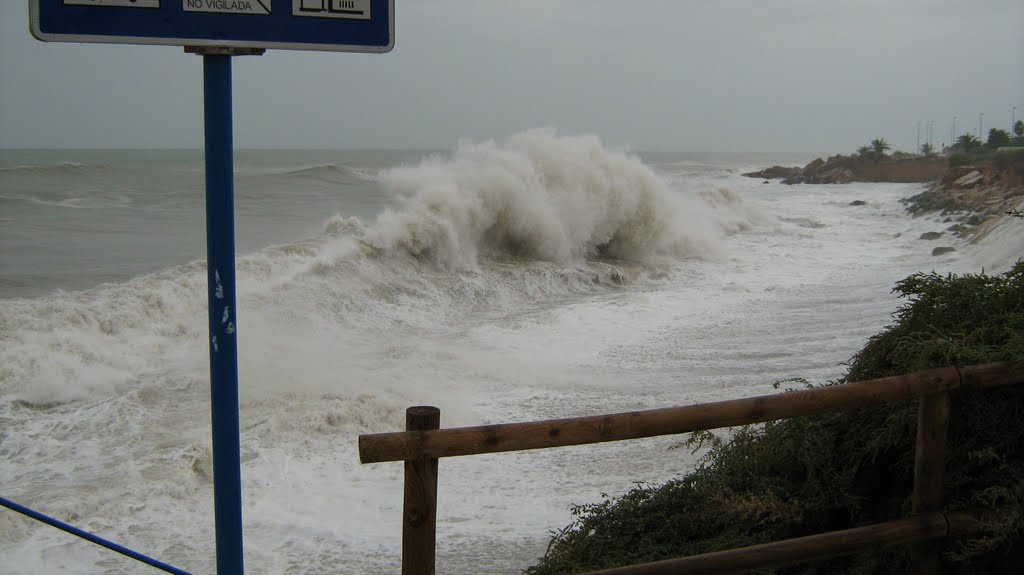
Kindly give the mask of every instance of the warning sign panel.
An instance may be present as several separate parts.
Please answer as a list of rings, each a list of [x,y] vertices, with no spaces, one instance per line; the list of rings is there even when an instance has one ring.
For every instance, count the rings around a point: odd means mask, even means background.
[[[379,53],[389,52],[394,44],[394,0],[29,0],[29,22],[32,35],[37,39],[49,42],[89,42],[185,46],[191,49],[203,47],[306,50]]]
[[[143,8],[160,8],[160,0],[64,0],[62,4],[67,5],[107,6]]]
[[[293,15],[326,18],[365,19],[371,19],[371,0],[293,0]]]
[[[248,14],[260,14],[267,15],[271,14],[271,0],[182,0],[183,9],[187,12],[202,12]]]

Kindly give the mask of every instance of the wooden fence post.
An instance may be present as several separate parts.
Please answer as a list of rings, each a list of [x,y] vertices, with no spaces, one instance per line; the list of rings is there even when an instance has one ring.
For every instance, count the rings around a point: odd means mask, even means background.
[[[402,551],[402,575],[435,575],[436,516],[438,465],[438,458],[420,458],[405,461],[403,524]],[[440,410],[436,407],[426,406],[409,407],[406,412],[406,431],[421,431],[438,429],[440,425]]]
[[[912,503],[912,512],[916,515],[940,510],[943,504],[943,482],[944,464],[950,408],[949,393],[939,393],[920,397],[919,403]],[[927,542],[914,545],[912,555],[919,575],[935,575],[938,571],[938,554],[935,543]]]

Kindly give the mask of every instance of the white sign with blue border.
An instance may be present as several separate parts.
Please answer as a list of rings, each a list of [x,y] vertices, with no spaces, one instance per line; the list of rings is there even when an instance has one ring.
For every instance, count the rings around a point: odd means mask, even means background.
[[[226,47],[382,53],[390,51],[394,44],[394,0],[30,0],[30,26],[33,36],[40,40],[55,42],[147,44],[204,47]]]

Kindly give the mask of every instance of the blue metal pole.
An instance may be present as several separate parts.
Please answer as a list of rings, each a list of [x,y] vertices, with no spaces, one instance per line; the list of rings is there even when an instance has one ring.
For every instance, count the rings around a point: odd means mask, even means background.
[[[18,504],[0,496],[0,505],[61,530],[156,568],[175,575],[190,575],[188,572],[142,554],[56,519]]]
[[[243,575],[243,565],[237,351],[233,179],[232,94],[231,83],[231,56],[206,54],[204,59],[204,93],[208,279],[213,459],[217,570],[218,575]]]

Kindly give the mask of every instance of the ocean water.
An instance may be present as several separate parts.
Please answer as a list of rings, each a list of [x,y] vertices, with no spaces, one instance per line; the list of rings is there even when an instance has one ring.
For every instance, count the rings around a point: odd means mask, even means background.
[[[1024,226],[1012,219],[973,246],[948,236],[931,243],[918,236],[950,226],[937,216],[909,218],[899,200],[920,190],[915,184],[781,185],[740,177],[741,172],[775,163],[799,164],[813,158],[758,155],[640,154],[606,147],[596,138],[535,129],[499,142],[462,143],[447,152],[241,151],[236,156],[240,392],[246,570],[252,574],[398,572],[401,534],[402,464],[358,464],[357,435],[401,430],[408,405],[439,405],[444,426],[524,421],[670,406],[771,393],[773,381],[797,376],[820,382],[843,375],[843,362],[888,323],[901,302],[891,293],[894,282],[914,272],[1001,272],[1024,252]],[[197,574],[215,572],[210,435],[202,155],[195,151],[2,151],[0,169],[0,495]],[[518,573],[543,553],[550,533],[571,521],[570,506],[679,476],[693,467],[695,458],[670,438],[440,460],[438,573]],[[148,573],[149,568],[6,510],[0,510],[0,573]],[[930,250],[941,243],[958,251],[933,258]]]

